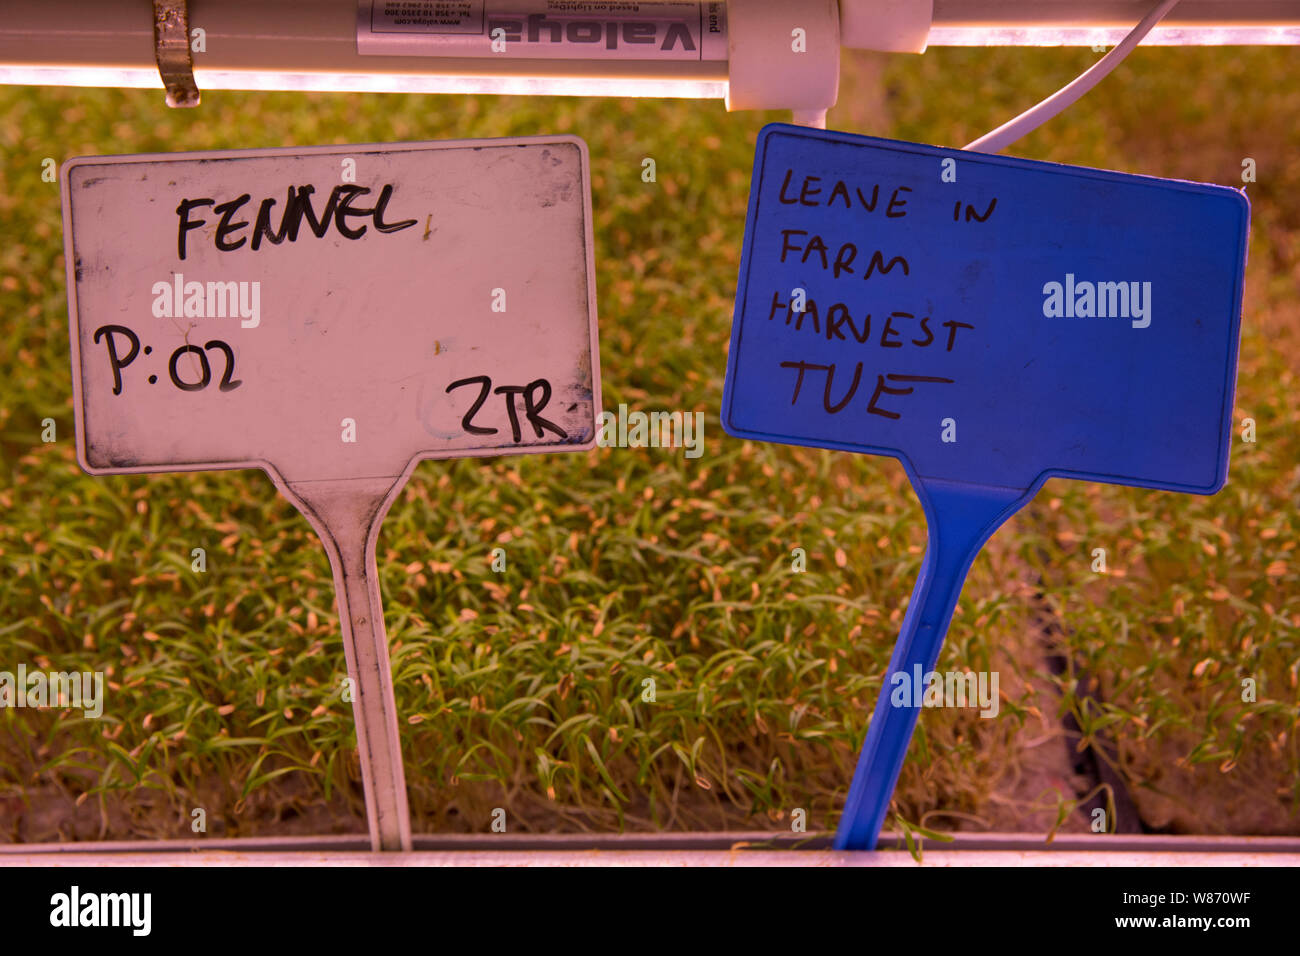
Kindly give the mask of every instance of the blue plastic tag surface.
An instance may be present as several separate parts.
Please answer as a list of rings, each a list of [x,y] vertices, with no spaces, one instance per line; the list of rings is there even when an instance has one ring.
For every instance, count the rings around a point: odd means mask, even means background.
[[[1249,205],[1238,190],[774,124],[764,128],[758,139],[722,411],[723,427],[739,437],[898,456],[916,476],[1028,489],[1050,474],[1211,494],[1226,478]]]

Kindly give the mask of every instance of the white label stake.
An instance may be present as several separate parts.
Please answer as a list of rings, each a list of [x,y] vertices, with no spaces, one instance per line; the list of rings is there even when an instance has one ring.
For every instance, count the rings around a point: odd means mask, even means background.
[[[595,444],[599,381],[589,175],[586,146],[574,136],[78,158],[63,166],[63,198],[78,461],[92,475],[261,467],[318,532],[331,562],[350,677],[372,843],[376,849],[410,849],[410,827],[375,557],[379,525],[419,460],[591,449]]]

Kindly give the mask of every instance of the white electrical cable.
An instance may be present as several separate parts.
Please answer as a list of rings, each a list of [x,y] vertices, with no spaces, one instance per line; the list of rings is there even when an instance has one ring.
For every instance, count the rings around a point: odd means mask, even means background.
[[[1180,0],[1164,0],[1155,6],[1120,43],[1077,78],[1051,96],[994,130],[965,146],[966,150],[995,153],[1054,117],[1078,100],[1109,74],[1164,16],[1177,4]]]

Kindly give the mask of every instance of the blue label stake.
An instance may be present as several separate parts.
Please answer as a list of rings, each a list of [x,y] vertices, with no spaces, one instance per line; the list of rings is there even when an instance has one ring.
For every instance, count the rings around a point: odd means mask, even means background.
[[[985,541],[1053,475],[1208,495],[1226,482],[1249,211],[1247,199],[1237,190],[773,124],[759,134],[722,409],[722,425],[732,436],[896,457],[902,463],[927,515],[928,546],[887,675],[933,671],[967,571]],[[917,718],[921,693],[906,707],[891,706],[888,678],[876,707],[837,836],[836,848],[874,849]]]

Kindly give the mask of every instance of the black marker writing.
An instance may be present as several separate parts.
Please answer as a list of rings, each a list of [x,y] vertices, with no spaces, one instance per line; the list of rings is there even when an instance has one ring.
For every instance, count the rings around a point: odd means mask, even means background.
[[[385,234],[400,231],[416,224],[415,218],[390,224],[383,218],[394,189],[391,184],[384,185],[374,207],[355,206],[356,200],[371,193],[371,188],[346,183],[332,189],[322,214],[318,217],[311,201],[314,185],[289,186],[278,230],[272,228],[271,219],[276,200],[268,197],[259,204],[252,235],[251,249],[258,250],[264,238],[274,244],[296,241],[303,221],[317,238],[324,238],[332,223],[339,234],[351,240],[360,239],[368,229],[368,224],[352,225],[348,219],[370,219],[376,231]],[[246,220],[234,221],[233,217],[252,197],[247,193],[218,205],[213,198],[183,199],[176,209],[178,217],[177,249],[180,260],[186,259],[188,233],[207,224],[204,218],[190,218],[193,213],[205,205],[221,216],[213,234],[215,247],[220,251],[233,251],[243,246],[249,237],[230,238],[250,225]]]
[[[218,391],[227,392],[240,386],[243,382],[232,379],[235,362],[234,351],[228,343],[220,340],[210,340],[202,348],[186,343],[171,353],[167,366],[170,380],[177,388],[187,392],[201,391],[211,383],[212,370],[206,353],[214,349],[220,351],[226,360]],[[141,346],[140,338],[129,328],[119,325],[104,325],[93,333],[93,342],[97,344],[104,339],[114,380],[113,395],[121,395],[123,390],[122,371],[142,356],[149,356],[153,351],[151,346]],[[200,375],[196,381],[188,382],[181,377],[178,367],[181,356],[187,353],[197,356]],[[122,356],[115,336],[124,337],[131,348]],[[148,384],[157,384],[157,374],[148,376]]]
[[[520,443],[522,436],[521,426],[515,401],[516,396],[523,396],[525,417],[539,439],[544,438],[546,429],[552,431],[561,438],[568,438],[567,433],[559,426],[539,415],[551,399],[552,391],[549,381],[539,378],[523,386],[501,386],[493,390],[490,376],[482,375],[458,380],[447,386],[446,393],[467,385],[476,384],[480,386],[479,394],[462,419],[462,426],[467,433],[481,435],[498,433],[496,428],[474,425],[472,421],[491,393],[505,396],[506,411],[511,425],[513,442]],[[540,402],[535,397],[541,392]]]
[[[822,270],[831,270],[833,278],[838,278],[842,273],[855,274],[852,265],[859,251],[855,243],[847,242],[840,245],[832,262],[829,256],[829,249],[823,237],[813,233],[806,246],[791,240],[810,235],[807,230],[795,229],[782,229],[781,233],[782,243],[779,262],[785,263],[789,254],[802,252],[798,262],[805,265],[815,254]],[[876,273],[887,274],[900,265],[904,275],[911,274],[907,259],[898,254],[886,261],[882,250],[874,250],[863,272],[863,279],[869,279]]]
[[[131,363],[139,353],[140,344],[138,338],[133,331],[126,327],[118,325],[107,325],[99,328],[94,332],[93,341],[97,345],[104,336],[114,379],[113,395],[120,395],[122,391],[121,370]],[[128,337],[131,346],[130,351],[124,359],[119,356],[113,336],[119,334]]]
[[[973,220],[982,223],[988,220],[995,208],[998,201],[996,197],[990,203],[983,214],[976,213],[974,206],[967,204],[965,208],[965,221],[969,222]],[[958,200],[954,204],[953,220],[958,221],[962,205],[962,201]]]
[[[788,168],[779,193],[779,202],[785,205],[819,206],[824,204],[829,207],[835,205],[838,196],[845,209],[851,209],[853,205],[848,186],[841,180],[836,181],[824,203],[816,198],[823,193],[822,187],[816,184],[823,182],[820,176],[805,175],[796,196],[790,189],[795,170]],[[906,214],[904,208],[908,202],[899,194],[912,192],[911,187],[899,186],[894,189],[885,210],[886,218],[903,218]],[[860,206],[868,212],[875,212],[881,187],[876,183],[872,188],[870,202],[859,187],[853,189]]]
[[[901,396],[911,394],[915,389],[908,387],[895,389],[884,384],[886,379],[897,382],[922,382],[952,384],[954,380],[948,378],[927,376],[901,375],[877,375],[877,386],[868,405],[867,412],[896,420],[902,418],[900,414],[877,407],[877,402],[882,393]]]
[[[847,304],[836,302],[826,310],[824,335],[827,341],[854,341],[866,345],[871,337],[872,313],[865,313],[861,319],[861,332]],[[781,310],[785,310],[785,324],[799,331],[807,324],[813,333],[822,334],[821,318],[817,302],[809,297],[804,300],[804,309],[796,312],[792,302],[783,301],[778,291],[773,293],[768,317],[769,321],[775,320]],[[895,319],[918,319],[913,313],[896,310],[887,314],[878,343],[883,348],[900,348],[905,344],[900,337],[902,329],[893,323]],[[936,339],[930,325],[932,316],[919,317],[918,324],[925,338],[912,338],[907,340],[913,347],[924,348],[930,346]],[[973,328],[971,324],[950,320],[942,324],[949,329],[947,352],[952,350],[957,328]],[[848,335],[843,331],[847,327]]]
[[[833,401],[832,392],[836,366],[832,364],[827,365],[801,361],[787,361],[779,363],[781,368],[796,369],[797,375],[792,395],[791,406],[797,402],[807,372],[826,372],[826,377],[823,398],[823,409],[829,414],[836,414],[845,409],[858,390],[863,370],[863,362],[856,362],[852,380],[845,394],[837,401]],[[893,419],[901,418],[900,414],[878,407],[878,402],[883,393],[900,396],[910,394],[915,390],[910,386],[895,388],[885,384],[886,380],[893,382],[937,383],[948,384],[954,383],[953,379],[943,377],[889,374],[877,376],[877,385],[867,407],[867,412]]]
[[[472,425],[472,419],[485,402],[490,393],[491,387],[491,378],[485,375],[458,380],[450,384],[445,390],[447,394],[455,389],[470,384],[481,384],[480,394],[462,419],[462,426],[465,431],[471,434],[495,434],[499,429]]]

